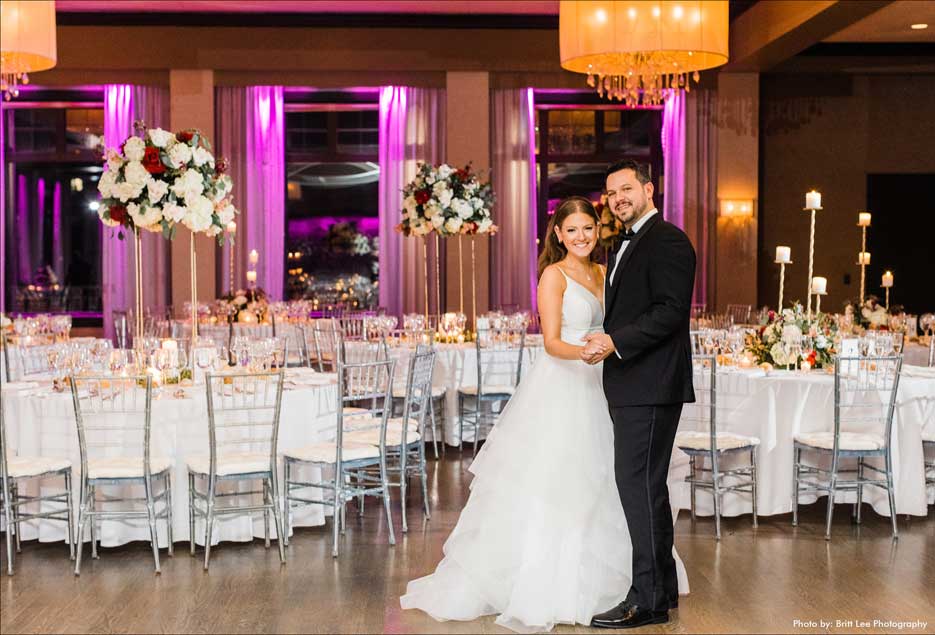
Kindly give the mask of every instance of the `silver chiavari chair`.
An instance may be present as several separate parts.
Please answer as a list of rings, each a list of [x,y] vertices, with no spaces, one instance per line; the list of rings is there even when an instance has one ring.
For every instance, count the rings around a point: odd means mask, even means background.
[[[166,521],[168,555],[173,556],[171,481],[171,462],[168,458],[151,456],[151,417],[152,379],[149,375],[111,376],[74,376],[70,378],[81,460],[81,478],[75,575],[80,574],[85,526],[90,525],[93,558],[97,558],[97,520],[145,518],[148,522],[156,573],[160,572],[157,520]],[[143,498],[98,495],[98,489],[109,486],[127,487],[141,485],[144,490]],[[122,503],[144,503],[145,509],[104,509]],[[162,492],[155,494],[156,486],[162,486]],[[163,509],[157,510],[156,503],[161,503]]]
[[[721,540],[721,510],[724,494],[731,492],[742,492],[750,495],[752,503],[753,527],[758,527],[757,510],[757,449],[760,443],[759,438],[718,431],[717,384],[717,359],[715,355],[692,355],[693,366],[703,372],[696,374],[695,390],[696,402],[685,406],[679,426],[687,424],[697,429],[680,431],[676,435],[674,445],[689,456],[689,474],[684,481],[690,485],[692,522],[696,520],[696,490],[701,489],[711,491],[713,498],[716,540]],[[728,456],[732,464],[742,458],[748,458],[750,463],[726,467]]]
[[[383,499],[389,535],[389,544],[395,544],[389,493],[390,486],[387,469],[387,431],[391,406],[391,392],[395,360],[386,360],[359,364],[338,364],[338,399],[336,417],[336,433],[334,441],[316,443],[284,452],[284,489],[283,514],[287,537],[291,526],[290,510],[307,505],[329,505],[333,511],[333,556],[337,558],[339,549],[339,535],[344,533],[346,525],[346,505],[348,501],[366,496],[378,496]],[[296,469],[310,466],[320,467],[332,476],[316,483],[299,480]],[[353,442],[345,438],[349,433],[376,430],[376,443]],[[345,408],[361,403],[367,404],[366,411],[349,418],[344,414]],[[299,490],[310,488],[323,492],[320,499],[303,497]]]
[[[479,330],[475,341],[476,359],[476,385],[458,388],[459,440],[463,440],[463,432],[465,423],[472,428],[474,438],[472,454],[476,455],[480,435],[484,427],[493,427],[504,405],[514,393],[520,381],[525,345],[525,330]]]
[[[443,386],[432,386],[428,414],[432,435],[433,450],[435,458],[439,459],[439,428],[444,429],[447,389]],[[418,331],[394,330],[389,336],[401,345],[434,349],[435,341],[434,342],[435,332],[429,329]],[[409,364],[398,364],[393,390],[394,408],[394,414],[401,411],[403,402],[407,395],[407,387]],[[445,445],[443,439],[441,445],[443,455],[445,451]]]
[[[287,343],[288,357],[286,361],[286,367],[305,367],[309,366],[309,358],[306,338],[302,325],[293,323],[279,321],[279,322],[274,321],[273,326],[274,337],[280,338]]]
[[[892,449],[892,427],[902,362],[901,356],[880,356],[840,357],[835,360],[834,393],[834,426],[832,431],[801,433],[794,435],[794,461],[793,526],[798,525],[798,501],[801,493],[825,493],[828,497],[825,534],[826,541],[830,539],[835,494],[842,491],[856,491],[855,521],[860,524],[863,487],[870,486],[884,489],[888,496],[893,539],[898,539],[896,511],[893,484]],[[820,459],[830,460],[830,469],[805,463],[802,455],[806,452]],[[856,467],[845,469],[842,463],[856,459]],[[868,463],[868,459],[882,460],[883,468]]]
[[[274,516],[280,560],[285,563],[285,545],[278,471],[278,442],[284,370],[270,372],[218,374],[206,374],[209,439],[209,454],[191,457],[188,462],[190,553],[195,554],[195,523],[197,518],[204,519],[204,570],[209,568],[214,522],[221,516],[263,514],[265,546],[270,547],[270,515]],[[220,491],[220,484],[239,482],[261,482],[262,491]],[[257,504],[252,500],[243,504],[217,504],[237,498],[251,497],[262,495],[262,502]]]
[[[746,304],[727,304],[727,315],[730,321],[731,325],[743,325],[750,324],[752,313],[752,305]]]
[[[436,352],[428,345],[419,345],[407,363],[408,369],[401,417],[388,420],[385,436],[385,443],[389,464],[387,469],[389,474],[399,474],[399,481],[388,483],[392,487],[399,487],[401,493],[402,529],[405,534],[408,530],[406,511],[407,503],[408,477],[415,476],[421,480],[424,514],[426,519],[430,519],[430,513],[427,492],[427,476],[425,458],[424,431],[426,416],[431,406],[432,377]],[[351,443],[365,443],[379,447],[381,430],[372,426],[367,430],[358,422],[354,430],[347,433],[344,438]],[[363,512],[363,500],[359,499],[359,512]]]
[[[335,372],[343,359],[344,349],[344,336],[340,328],[336,328],[335,322],[326,323],[321,325],[316,323],[312,329],[314,344],[315,356],[319,372]]]
[[[344,340],[348,341],[365,339],[365,316],[352,315],[354,316],[346,316],[338,318],[339,326]]]
[[[928,363],[928,367],[935,367],[935,336],[930,336],[929,340]]]
[[[0,401],[0,485],[2,485],[2,508],[6,526],[5,532],[8,575],[13,576],[14,556],[13,540],[15,535],[15,552],[20,553],[21,533],[20,527],[23,522],[40,519],[64,521],[67,527],[67,539],[71,559],[75,558],[74,547],[72,508],[72,465],[70,461],[60,458],[16,455],[8,456],[3,403]],[[40,492],[35,496],[22,495],[19,489],[20,484],[29,481],[38,481],[59,477],[64,478],[64,493],[44,496]],[[61,508],[42,510],[42,506],[47,503],[55,503]],[[38,511],[22,511],[21,506],[38,505]]]
[[[929,432],[923,431],[922,443],[923,445],[923,459],[925,474],[926,493],[928,490],[929,486],[935,486],[935,430],[931,430],[932,426],[928,426],[930,430]]]

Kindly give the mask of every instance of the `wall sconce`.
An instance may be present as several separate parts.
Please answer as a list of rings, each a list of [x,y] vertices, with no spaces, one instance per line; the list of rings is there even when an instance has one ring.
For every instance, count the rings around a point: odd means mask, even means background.
[[[720,216],[723,217],[749,218],[753,217],[753,199],[720,199]]]

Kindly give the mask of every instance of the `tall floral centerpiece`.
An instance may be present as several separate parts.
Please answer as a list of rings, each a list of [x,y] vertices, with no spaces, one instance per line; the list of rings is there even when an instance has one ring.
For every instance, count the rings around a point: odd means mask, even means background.
[[[414,179],[403,188],[402,221],[395,229],[407,236],[423,236],[423,253],[427,254],[426,245],[428,235],[434,233],[436,242],[436,254],[439,238],[457,236],[459,241],[459,282],[460,312],[464,312],[463,267],[462,236],[471,237],[472,279],[472,311],[476,318],[476,295],[475,246],[473,238],[480,234],[495,234],[498,230],[491,216],[494,198],[490,183],[481,183],[470,163],[460,170],[445,163],[437,166],[420,162]],[[436,289],[437,303],[440,311],[439,264],[436,257]],[[424,259],[426,270],[426,315],[428,312],[427,255]]]
[[[160,232],[165,239],[173,239],[178,225],[182,224],[191,231],[192,320],[193,338],[197,338],[197,287],[194,236],[200,233],[217,238],[219,244],[223,244],[226,228],[238,212],[231,202],[232,181],[224,172],[226,167],[223,161],[216,162],[207,139],[196,129],[172,133],[159,128],[147,129],[140,123],[135,123],[136,134],[126,139],[119,149],[108,148],[105,153],[105,169],[98,186],[102,199],[97,213],[104,225],[132,232],[135,246],[136,336],[142,336],[142,277],[140,265],[141,231]],[[118,230],[118,237],[123,239],[123,232]]]

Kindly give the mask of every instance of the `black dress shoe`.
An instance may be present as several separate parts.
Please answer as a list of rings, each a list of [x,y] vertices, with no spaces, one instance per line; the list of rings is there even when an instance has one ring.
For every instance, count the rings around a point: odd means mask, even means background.
[[[669,621],[667,610],[659,611],[654,611],[642,608],[635,604],[625,601],[617,606],[603,613],[594,616],[591,621],[590,626],[596,628],[621,629],[634,628],[651,624],[661,624]]]

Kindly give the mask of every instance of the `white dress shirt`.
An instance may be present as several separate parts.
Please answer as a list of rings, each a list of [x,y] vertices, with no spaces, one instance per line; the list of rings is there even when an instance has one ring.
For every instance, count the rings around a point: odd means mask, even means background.
[[[615,265],[614,265],[609,282],[612,286],[614,277],[616,275],[619,264],[623,254],[632,240],[630,241],[624,241],[621,245],[616,255]],[[657,209],[653,208],[635,223],[631,228],[634,233],[638,232],[652,216],[658,213]]]

